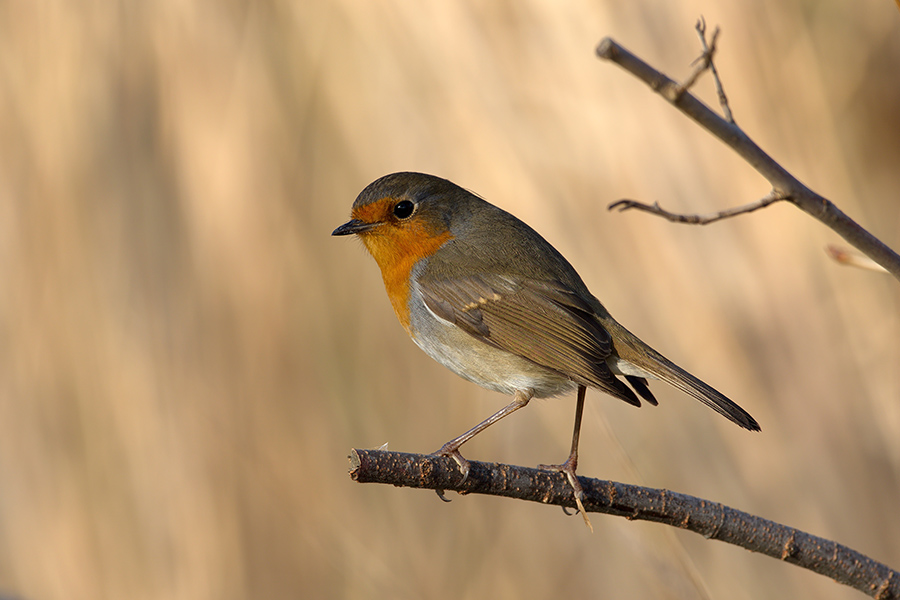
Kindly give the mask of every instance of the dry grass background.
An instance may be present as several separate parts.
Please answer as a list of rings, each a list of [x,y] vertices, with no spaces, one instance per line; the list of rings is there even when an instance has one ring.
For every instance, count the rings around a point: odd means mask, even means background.
[[[595,534],[557,509],[483,497],[460,497],[445,506],[432,493],[353,484],[346,475],[348,449],[390,443],[392,449],[430,452],[507,401],[459,379],[417,350],[394,321],[376,267],[357,242],[329,237],[365,184],[388,171],[420,170],[448,177],[530,222],[566,255],[615,316],[654,346],[734,398],[762,422],[762,434],[745,433],[684,395],[657,384],[660,407],[637,410],[594,392],[584,426],[581,472],[700,495],[840,541],[898,568],[900,558],[900,293],[887,276],[838,267],[822,251],[836,236],[787,205],[704,228],[673,225],[643,214],[609,214],[604,207],[621,196],[660,202],[672,210],[704,212],[751,201],[769,191],[761,177],[624,72],[593,57],[595,43],[608,34],[670,74],[683,75],[699,50],[692,25],[699,14],[723,27],[718,64],[739,123],[782,163],[893,247],[900,247],[900,13],[886,1],[630,2],[82,1],[34,0],[0,5],[0,592],[25,599],[697,597],[724,598],[859,597],[857,593],[791,566],[660,526],[595,516]],[[562,459],[567,451],[574,400],[537,402],[466,446],[467,457],[529,465]],[[714,102],[709,80],[698,89]]]

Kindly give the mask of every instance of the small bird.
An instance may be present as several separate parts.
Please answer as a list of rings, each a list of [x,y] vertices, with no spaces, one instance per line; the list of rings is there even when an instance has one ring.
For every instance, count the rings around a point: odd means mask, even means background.
[[[560,465],[540,465],[566,474],[583,515],[582,490],[576,476],[578,443],[586,387],[595,388],[635,406],[658,403],[648,387],[648,379],[660,379],[687,393],[745,429],[760,431],[757,421],[727,397],[665,358],[619,324],[590,292],[574,268],[550,243],[519,219],[448,180],[426,174],[404,172],[387,175],[368,185],[353,202],[351,220],[335,229],[332,236],[357,235],[380,267],[388,296],[398,320],[415,343],[431,357],[465,379],[491,390],[514,396],[511,403],[470,430],[444,444],[436,454],[453,457],[465,478],[470,467],[458,448],[487,427],[528,404],[532,398],[553,397],[577,388],[575,425],[569,458]]]

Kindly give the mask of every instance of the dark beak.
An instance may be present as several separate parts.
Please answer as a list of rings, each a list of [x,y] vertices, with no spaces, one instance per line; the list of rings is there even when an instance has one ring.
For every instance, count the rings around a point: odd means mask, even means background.
[[[375,227],[375,224],[371,223],[367,223],[358,219],[353,219],[336,228],[332,233],[333,236],[339,236],[363,233],[369,231]]]

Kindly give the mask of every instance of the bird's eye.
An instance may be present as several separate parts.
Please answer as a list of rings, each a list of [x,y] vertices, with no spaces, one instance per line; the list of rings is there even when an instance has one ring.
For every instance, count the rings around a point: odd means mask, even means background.
[[[414,203],[408,200],[402,200],[396,204],[393,210],[393,215],[399,219],[405,219],[410,217],[414,211],[415,206]]]

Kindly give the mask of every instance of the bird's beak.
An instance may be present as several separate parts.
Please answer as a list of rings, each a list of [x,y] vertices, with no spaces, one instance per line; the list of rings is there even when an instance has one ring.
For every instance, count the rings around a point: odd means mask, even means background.
[[[333,236],[339,236],[364,233],[372,229],[377,225],[374,223],[368,223],[358,219],[353,219],[336,228],[332,233]]]

